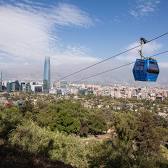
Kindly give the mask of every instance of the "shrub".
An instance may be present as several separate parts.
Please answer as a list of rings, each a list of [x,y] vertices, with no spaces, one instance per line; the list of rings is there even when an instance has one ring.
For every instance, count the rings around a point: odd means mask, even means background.
[[[7,108],[1,111],[0,112],[0,134],[3,138],[7,138],[8,133],[13,129],[15,129],[18,124],[20,124],[22,117],[22,115],[16,107],[11,107],[13,108]]]
[[[53,132],[48,130],[44,128],[41,128],[31,121],[24,121],[21,126],[20,124],[10,135],[9,142],[14,145],[19,146],[23,149],[34,153],[39,153],[43,155],[48,156],[52,159],[57,160],[59,160],[72,165],[73,166],[83,168],[88,166],[87,161],[87,154],[89,153],[88,149],[86,145],[80,138],[71,136],[67,136],[61,133],[57,132]]]
[[[80,103],[69,101],[63,100],[54,104],[50,103],[45,107],[44,108],[39,110],[39,112],[36,116],[37,123],[41,126],[44,127],[49,127],[51,131],[57,132],[58,131],[70,134],[72,133],[75,134],[81,134],[81,131],[82,121],[86,122],[85,128],[87,125],[88,132],[91,134],[100,134],[104,132],[102,131],[106,131],[106,123],[102,116],[102,115],[95,111],[90,111],[87,109],[82,107]]]
[[[166,150],[160,150],[161,144],[165,141],[167,130],[164,128],[157,126],[154,119],[154,115],[152,113],[145,111],[141,111],[143,112],[133,113],[128,112],[118,113],[114,114],[114,120],[113,124],[115,128],[116,136],[110,141],[105,142],[99,146],[95,146],[95,155],[90,158],[90,167],[123,168],[131,168],[129,167],[136,168],[164,168],[168,166],[168,163],[166,159]]]

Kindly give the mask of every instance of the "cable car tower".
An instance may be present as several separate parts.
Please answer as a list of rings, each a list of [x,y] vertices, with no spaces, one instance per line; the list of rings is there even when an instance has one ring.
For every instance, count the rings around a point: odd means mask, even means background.
[[[156,82],[157,78],[159,74],[159,68],[158,64],[156,60],[150,57],[144,57],[143,55],[142,48],[143,50],[143,45],[149,42],[144,38],[140,38],[140,41],[141,47],[139,51],[140,57],[141,57],[140,59],[136,59],[136,61],[133,68],[133,73],[135,81],[149,81]]]

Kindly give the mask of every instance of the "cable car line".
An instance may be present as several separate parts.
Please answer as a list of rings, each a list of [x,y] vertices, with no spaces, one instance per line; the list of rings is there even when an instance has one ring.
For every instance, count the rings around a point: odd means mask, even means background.
[[[77,81],[74,81],[77,83],[82,81],[85,80],[98,76],[103,74],[109,72],[119,69],[123,68],[124,67],[128,66],[135,63],[137,61],[132,61],[134,62],[130,62],[119,66],[111,69],[109,69],[105,71],[92,75],[85,78],[83,78]],[[164,51],[153,55],[149,58],[152,58],[163,54],[168,53],[168,49],[167,51]]]
[[[156,82],[157,79],[160,71],[159,68],[158,64],[156,59],[154,59],[151,57],[146,57],[144,56],[142,51],[143,47],[143,45],[147,43],[148,41],[144,38],[140,38],[141,49],[139,50],[140,58],[137,58],[134,65],[133,70],[132,70],[135,81],[145,81]]]
[[[126,50],[114,55],[103,60],[93,64],[89,66],[83,68],[70,74],[63,77],[58,80],[60,81],[74,75],[86,70],[97,65],[107,61],[118,56],[126,53],[139,47],[141,47],[141,43],[140,45],[138,45],[129,49]],[[156,40],[166,35],[168,35],[168,32],[164,33],[160,35],[153,38],[145,43],[146,44]]]

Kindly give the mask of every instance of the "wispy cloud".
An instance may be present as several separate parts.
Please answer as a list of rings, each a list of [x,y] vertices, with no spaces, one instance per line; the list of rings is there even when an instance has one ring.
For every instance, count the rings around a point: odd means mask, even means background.
[[[144,56],[147,57],[152,56],[154,54],[158,53],[162,48],[162,44],[157,42],[150,42],[152,43],[148,43],[144,45],[142,51]],[[124,55],[122,55],[116,58],[117,59],[125,61],[135,61],[136,58],[140,58],[139,52],[140,48],[139,46],[138,48],[137,48],[133,50],[132,50],[126,54]],[[139,45],[139,43],[137,42],[135,42],[127,46],[126,49],[129,49]]]
[[[47,52],[49,41],[52,37],[49,32],[50,31],[47,22],[42,18],[26,11],[19,9],[18,9],[11,7],[0,7],[0,21],[1,19],[0,26],[0,37],[1,35],[0,42],[0,49],[6,53],[9,57],[13,57],[17,59],[19,57],[23,59],[28,59],[30,58],[37,59],[43,54]]]
[[[159,3],[160,5],[160,0],[136,0],[136,4],[134,6],[129,12],[131,15],[137,18],[139,17],[146,16],[151,13],[155,12],[158,8]]]
[[[72,25],[88,27],[94,24],[93,23],[93,22],[87,13],[81,10],[75,6],[74,5],[64,4],[59,4],[59,6],[55,9],[53,9],[53,12],[51,16],[51,19],[55,21],[56,23],[64,26],[64,25],[68,26]]]
[[[3,0],[0,3],[0,5],[8,7],[12,6],[13,7],[16,9],[21,11],[22,10],[29,12],[37,16],[44,17],[42,18],[47,19],[47,21],[53,24],[61,25],[66,26],[74,26],[88,27],[94,25],[93,20],[89,15],[88,13],[82,10],[76,6],[71,4],[63,3],[57,3],[59,4],[53,3],[46,3],[37,1],[29,0],[21,0],[23,1],[15,0],[9,0],[7,1],[11,3],[7,3]]]
[[[97,60],[97,59],[89,55],[87,51],[80,47],[76,46],[70,47],[68,46],[60,47],[60,41],[61,37],[52,30],[58,30],[60,26],[75,26],[79,27],[84,28],[94,25],[94,21],[87,13],[76,6],[69,4],[64,3],[54,4],[46,7],[43,3],[41,3],[29,0],[23,0],[21,4],[20,1],[18,1],[7,3],[4,1],[0,1],[0,56],[1,64],[3,64],[3,69],[5,69],[7,64],[9,65],[12,61],[12,67],[21,68],[21,65],[27,65],[32,66],[32,71],[37,67],[36,65],[43,62],[45,56],[48,55],[54,59],[53,63],[60,64],[64,64],[67,62],[70,64],[85,62],[86,63],[91,63]],[[26,67],[22,71],[26,71]],[[10,69],[10,66],[7,67]]]

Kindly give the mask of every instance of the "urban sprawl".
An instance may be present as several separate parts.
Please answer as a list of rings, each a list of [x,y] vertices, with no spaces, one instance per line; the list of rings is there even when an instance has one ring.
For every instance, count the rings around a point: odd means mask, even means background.
[[[27,93],[50,94],[54,94],[62,96],[71,95],[87,95],[91,94],[97,96],[109,96],[113,98],[131,98],[140,99],[157,100],[162,100],[167,97],[168,97],[168,90],[167,88],[159,87],[143,87],[124,85],[117,84],[105,86],[105,85],[90,84],[82,83],[71,83],[64,81],[57,81],[52,83],[51,81],[50,66],[50,57],[45,57],[44,67],[43,82],[37,81],[32,81],[28,82],[22,81],[15,80],[17,81],[4,81],[2,78],[2,74],[1,72],[0,88],[0,92],[5,92],[9,93],[14,92],[14,93],[23,92]]]

